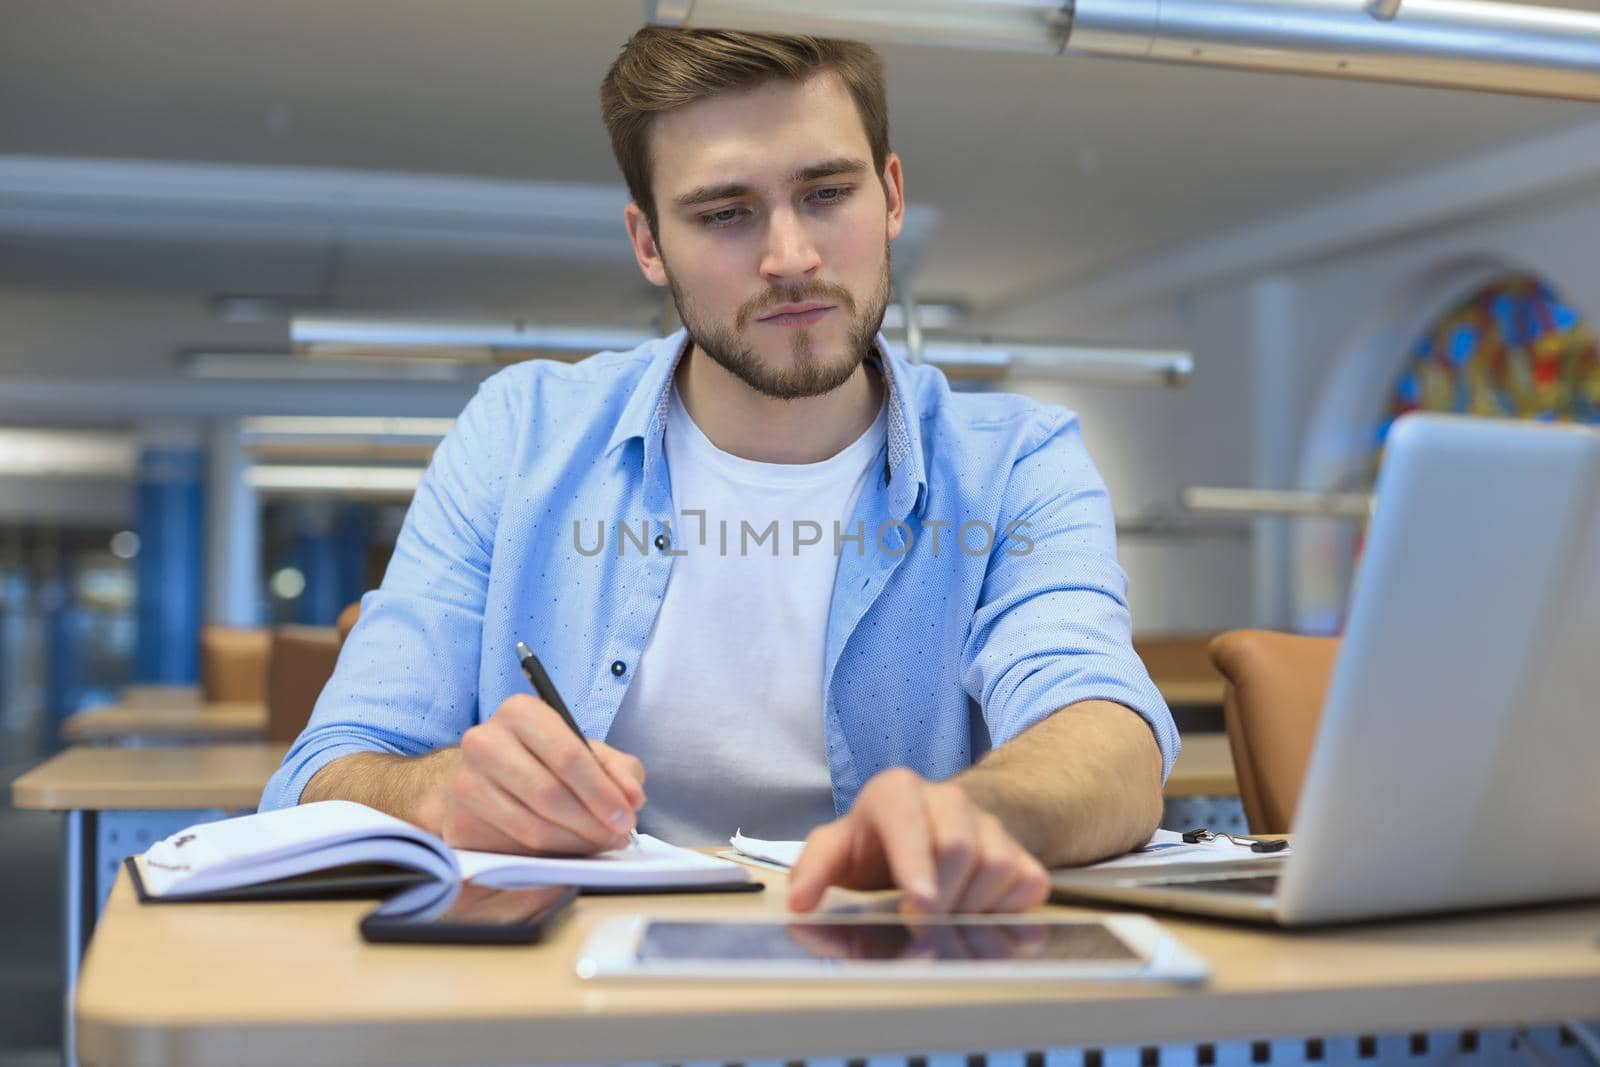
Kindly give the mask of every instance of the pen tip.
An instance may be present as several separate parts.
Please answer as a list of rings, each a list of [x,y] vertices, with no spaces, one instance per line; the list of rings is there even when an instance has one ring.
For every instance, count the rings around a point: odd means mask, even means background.
[[[518,656],[523,659],[529,658],[533,655],[532,650],[523,642],[519,640],[515,645]]]

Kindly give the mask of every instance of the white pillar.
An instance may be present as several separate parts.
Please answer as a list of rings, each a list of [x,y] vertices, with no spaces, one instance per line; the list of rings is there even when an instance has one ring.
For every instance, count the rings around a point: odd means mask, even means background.
[[[1303,419],[1300,413],[1299,377],[1303,365],[1294,282],[1281,275],[1267,276],[1252,282],[1249,288],[1251,363],[1254,371],[1253,412],[1252,484],[1260,488],[1293,488],[1303,443]],[[1273,517],[1253,521],[1251,617],[1257,627],[1288,630],[1292,625],[1291,570],[1291,518]]]

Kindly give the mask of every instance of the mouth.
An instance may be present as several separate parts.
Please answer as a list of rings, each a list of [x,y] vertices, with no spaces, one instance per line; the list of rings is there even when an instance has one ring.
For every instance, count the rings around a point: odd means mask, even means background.
[[[819,321],[829,312],[835,309],[835,305],[815,302],[785,305],[755,321],[762,323],[782,327],[803,327],[812,325]]]

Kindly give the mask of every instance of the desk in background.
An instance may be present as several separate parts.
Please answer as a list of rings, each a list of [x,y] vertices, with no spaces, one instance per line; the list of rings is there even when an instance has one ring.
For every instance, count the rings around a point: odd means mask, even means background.
[[[803,1057],[1173,1043],[1294,1033],[1353,1034],[1489,1026],[1582,1017],[1600,1005],[1600,905],[1554,908],[1293,934],[1209,922],[1166,920],[1175,934],[1211,961],[1215,977],[1202,988],[1157,984],[701,981],[584,983],[573,975],[574,953],[599,917],[621,913],[697,916],[783,911],[783,874],[758,872],[770,887],[761,895],[580,897],[574,916],[544,946],[485,949],[365,945],[355,927],[370,901],[139,906],[125,875],[117,884],[81,973],[77,995],[78,1053],[84,1063],[109,1067],[311,1064],[373,1065],[596,1062],[781,1061]]]
[[[200,744],[262,740],[266,736],[268,713],[264,705],[257,703],[124,702],[87,709],[69,716],[62,725],[62,736],[67,743],[74,745]]]

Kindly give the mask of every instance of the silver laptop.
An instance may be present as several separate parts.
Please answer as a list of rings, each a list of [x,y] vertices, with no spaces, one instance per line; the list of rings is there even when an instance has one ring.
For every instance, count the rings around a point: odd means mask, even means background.
[[[1590,428],[1433,416],[1408,416],[1394,424],[1380,473],[1376,505],[1344,635],[1293,824],[1294,844],[1289,856],[1238,865],[1062,871],[1053,874],[1056,899],[1093,900],[1299,925],[1600,896],[1600,433]]]

